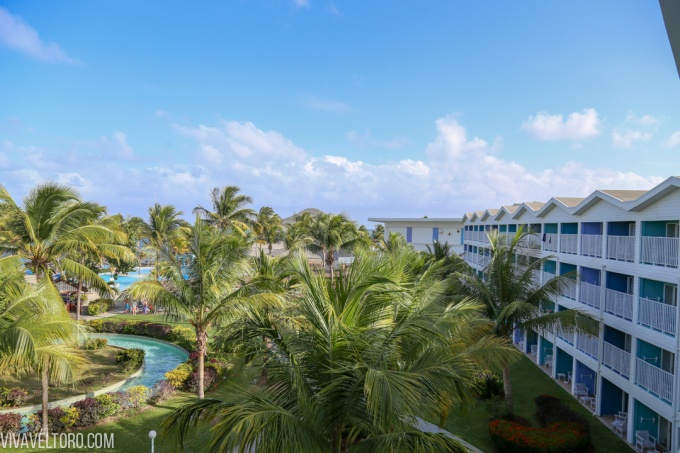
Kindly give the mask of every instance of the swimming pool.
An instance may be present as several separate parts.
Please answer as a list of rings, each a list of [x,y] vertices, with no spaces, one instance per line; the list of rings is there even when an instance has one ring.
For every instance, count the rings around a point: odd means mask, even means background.
[[[164,378],[164,374],[187,360],[188,356],[187,352],[175,345],[161,341],[145,337],[128,335],[110,334],[92,334],[91,337],[107,339],[109,345],[125,348],[137,348],[145,350],[145,358],[142,373],[138,376],[129,380],[121,389],[125,389],[132,386],[143,385],[151,388],[155,384]]]
[[[151,271],[153,267],[143,267],[141,268],[137,268],[132,272],[128,274],[118,274],[117,280],[113,280],[118,284],[117,290],[123,291],[129,287],[133,283],[142,278],[145,278]],[[109,282],[113,275],[109,272],[110,273],[102,273],[98,275],[105,280],[103,281]]]

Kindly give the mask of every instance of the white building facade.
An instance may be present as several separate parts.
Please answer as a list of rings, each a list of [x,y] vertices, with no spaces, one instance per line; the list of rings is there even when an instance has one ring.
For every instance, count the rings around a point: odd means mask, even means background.
[[[447,243],[452,247],[452,251],[458,254],[463,253],[462,236],[463,223],[461,218],[368,218],[370,222],[383,223],[385,228],[385,239],[389,238],[389,233],[393,232],[401,234],[405,238],[408,243],[413,245],[414,249],[424,251],[436,241],[442,243]]]
[[[536,331],[514,332],[513,342],[535,358],[537,365],[548,366],[553,378],[570,381],[572,393],[579,389],[587,388],[586,399],[598,417],[626,412],[628,416],[625,437],[634,446],[636,430],[647,430],[665,451],[678,451],[680,434],[680,313],[678,309],[678,286],[680,282],[680,178],[672,177],[648,191],[597,191],[585,198],[552,198],[545,203],[531,202],[464,214],[463,237],[464,258],[472,267],[480,271],[488,261],[488,235],[493,229],[502,234],[513,234],[520,227],[533,233],[526,242],[527,254],[539,257],[549,257],[534,279],[544,282],[556,275],[574,274],[573,282],[553,304],[547,303],[544,310],[580,309],[599,320],[599,335],[595,337],[582,333]]]

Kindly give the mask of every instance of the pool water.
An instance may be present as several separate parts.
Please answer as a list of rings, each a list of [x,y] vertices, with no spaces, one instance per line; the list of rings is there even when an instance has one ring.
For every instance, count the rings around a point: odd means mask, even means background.
[[[141,375],[132,379],[121,388],[122,390],[132,386],[142,385],[152,388],[154,384],[163,379],[166,372],[171,370],[187,360],[188,356],[187,352],[174,345],[150,338],[126,335],[108,334],[92,334],[91,337],[107,339],[109,345],[125,348],[137,348],[145,350],[145,358],[143,368]]]
[[[115,281],[118,285],[117,289],[120,291],[123,291],[129,287],[133,283],[137,281],[142,278],[144,278],[149,275],[153,267],[144,267],[135,269],[132,273],[126,274],[119,274]],[[105,282],[109,282],[112,275],[111,273],[103,273],[98,275],[103,278]]]

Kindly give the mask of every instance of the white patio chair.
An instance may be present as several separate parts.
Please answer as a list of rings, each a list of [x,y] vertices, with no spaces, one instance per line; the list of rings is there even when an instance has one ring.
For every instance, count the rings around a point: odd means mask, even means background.
[[[537,353],[537,345],[531,345],[530,348],[530,354],[535,356]]]
[[[549,354],[545,356],[544,362],[545,366],[550,367],[552,367],[553,356]]]
[[[627,413],[619,411],[619,414],[615,416],[615,420],[611,424],[611,429],[622,438],[627,429]]]
[[[574,391],[573,395],[577,398],[579,398],[583,396],[588,396],[589,393],[586,385],[581,383],[577,383],[576,385],[575,383]]]
[[[635,433],[635,439],[636,443],[635,446],[635,450],[639,453],[645,453],[645,450],[650,449],[654,449],[656,445],[656,439],[652,436],[650,436],[648,430],[637,430]]]

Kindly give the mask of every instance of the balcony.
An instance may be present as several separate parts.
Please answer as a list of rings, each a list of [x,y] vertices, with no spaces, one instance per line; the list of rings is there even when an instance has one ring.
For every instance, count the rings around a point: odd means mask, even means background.
[[[573,254],[577,254],[578,244],[577,240],[578,236],[577,234],[560,234],[560,252],[563,253]]]
[[[630,378],[630,372],[631,354],[607,342],[604,342],[602,363],[609,368],[627,378]]]
[[[586,256],[601,258],[602,256],[602,235],[597,235],[583,234],[581,237],[581,255]]]
[[[576,348],[584,352],[592,357],[597,361],[598,355],[599,338],[583,333],[579,333],[577,339]]]
[[[576,283],[573,279],[567,278],[566,277],[565,282],[566,282],[563,288],[562,295],[563,296],[570,299],[575,300],[576,300]]]
[[[540,243],[541,245],[541,241],[539,237],[534,234],[529,234],[522,239],[520,245],[525,248],[532,249],[539,249],[541,248]]]
[[[676,324],[676,312],[678,307],[641,297],[639,299],[639,309],[638,322],[642,325],[662,332],[670,335],[675,336]]]
[[[572,345],[574,345],[575,339],[575,334],[573,331],[571,332],[564,331],[559,325],[556,329],[556,335],[564,341]]]
[[[635,236],[607,236],[607,258],[620,261],[634,262]]]
[[[673,374],[667,372],[639,358],[636,358],[636,376],[635,383],[669,403],[673,401]]]
[[[633,307],[634,297],[633,295],[609,289],[605,289],[605,307],[604,311],[627,320],[633,321]]]
[[[558,234],[554,233],[544,233],[543,250],[547,251],[558,252]]]
[[[601,292],[601,286],[588,283],[584,282],[580,282],[580,287],[579,302],[585,304],[594,308],[598,309],[600,308]]]
[[[641,254],[640,261],[643,263],[669,267],[678,267],[678,252],[679,238],[671,237],[651,237],[643,236],[641,239]]]

